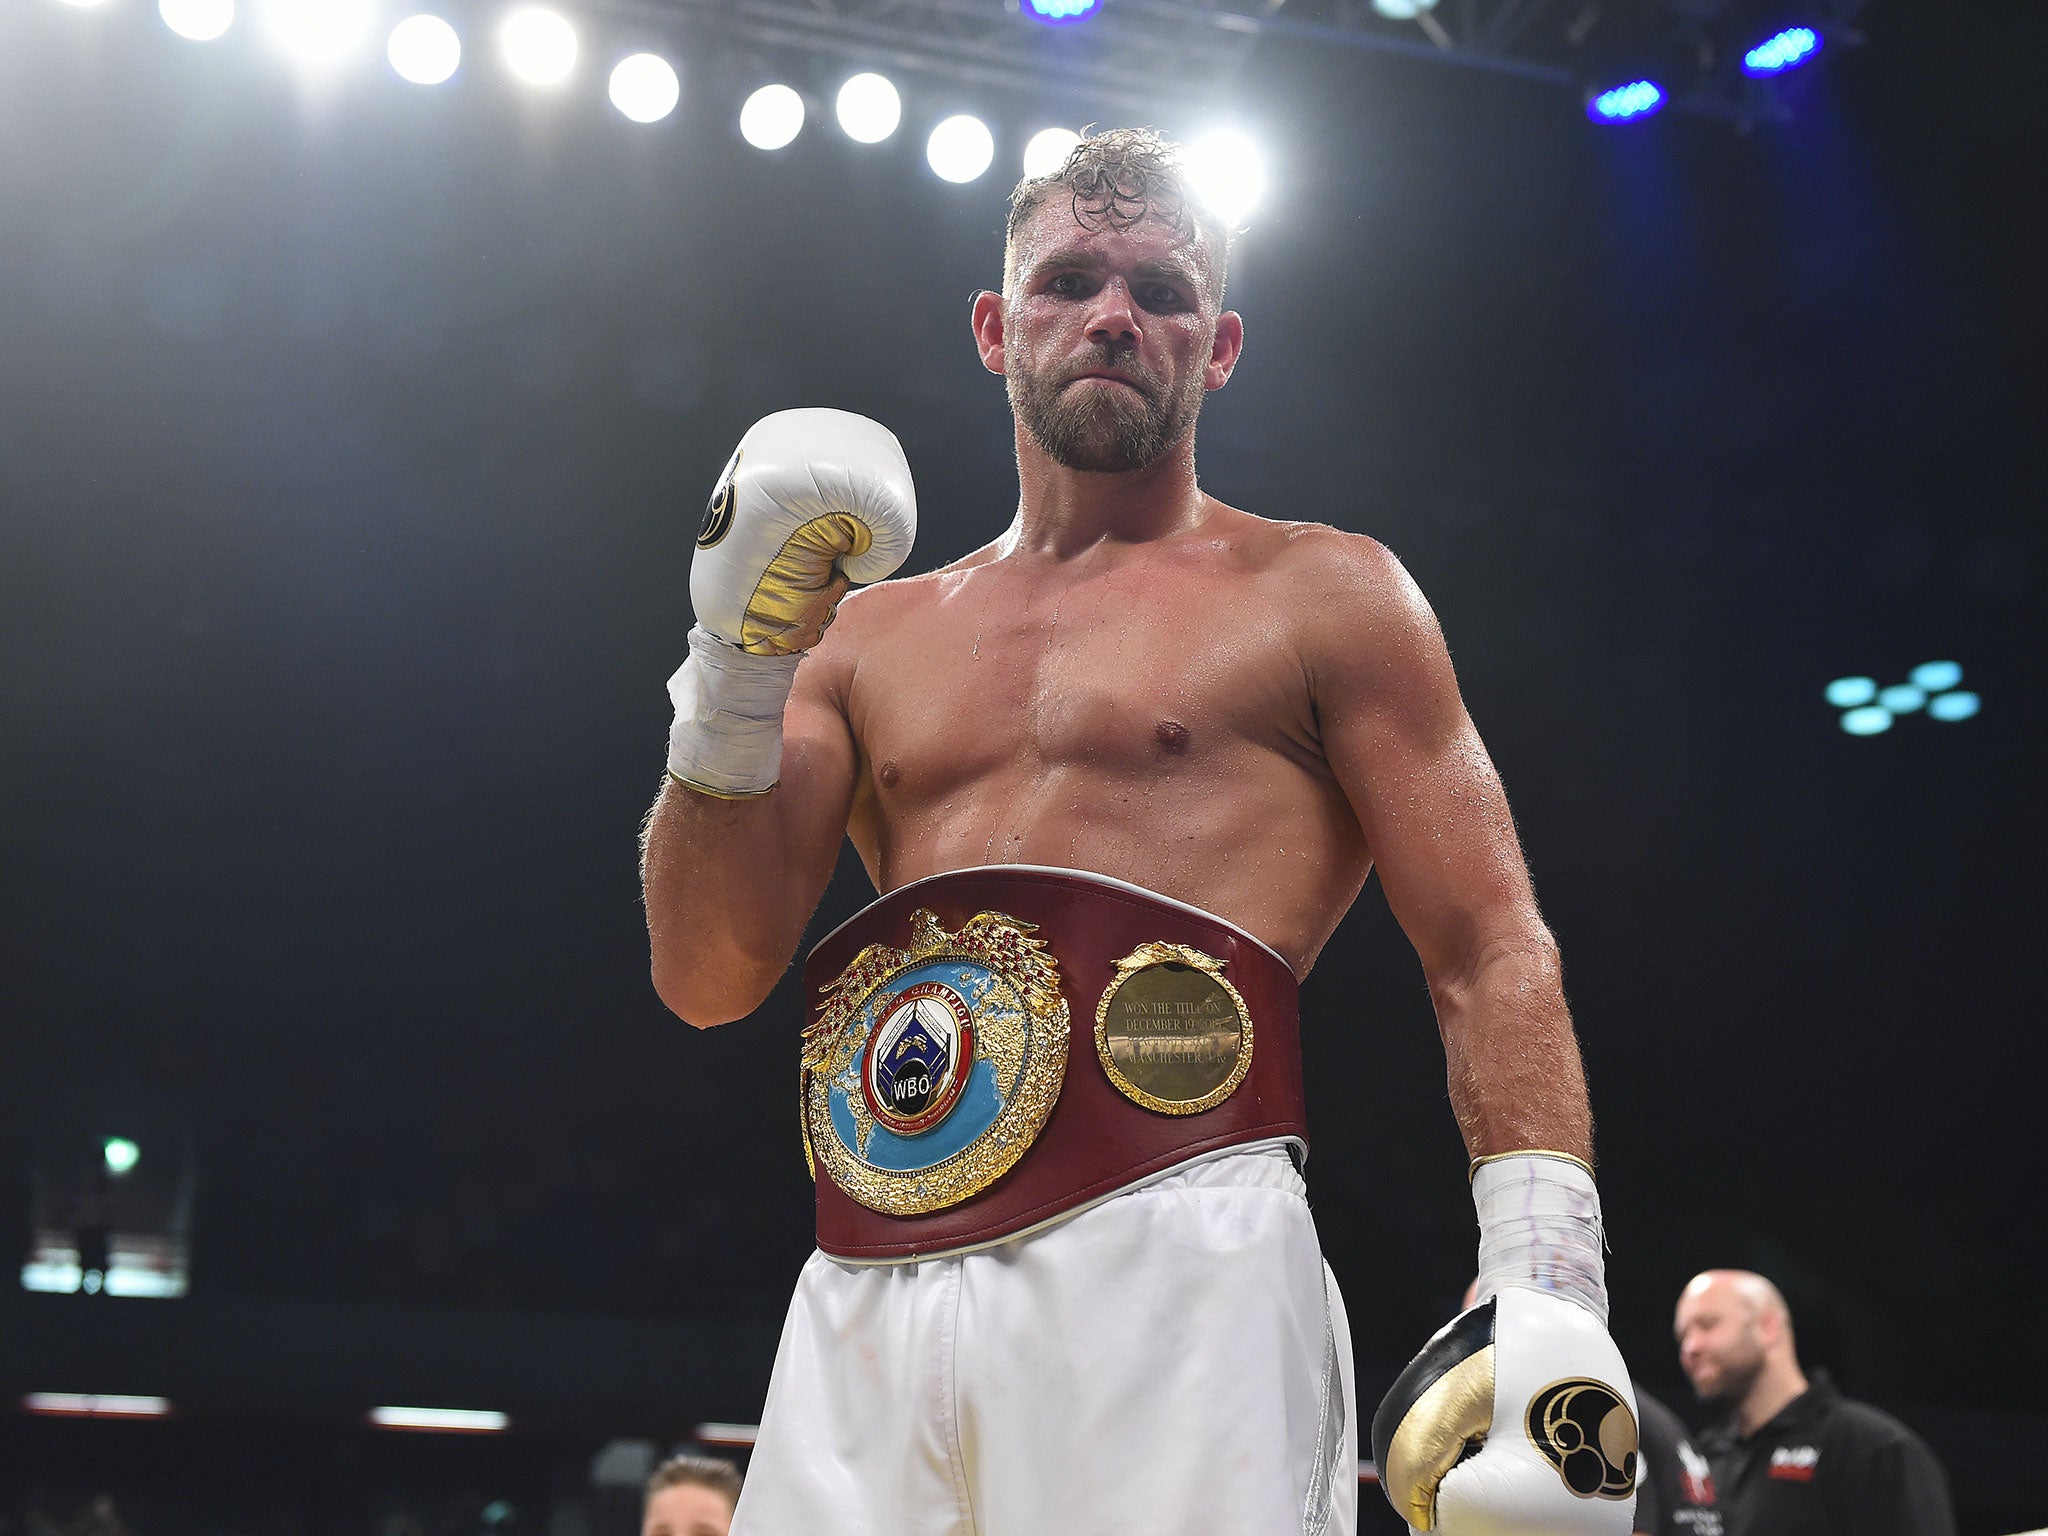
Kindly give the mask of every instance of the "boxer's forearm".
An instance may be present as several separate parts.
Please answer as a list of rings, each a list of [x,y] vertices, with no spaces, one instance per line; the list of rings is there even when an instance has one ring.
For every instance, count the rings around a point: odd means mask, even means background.
[[[642,842],[641,871],[649,935],[652,981],[663,1002],[683,1020],[701,1029],[745,1017],[762,1003],[789,963],[823,884],[793,855],[780,794],[728,801],[691,790],[668,778],[647,819]]]
[[[831,409],[799,409],[766,416],[744,435],[707,507],[691,563],[689,656],[667,684],[675,713],[669,736],[668,778],[642,830],[642,874],[654,986],[669,1009],[699,1028],[729,1022],[757,1009],[786,968],[831,872],[846,827],[858,755],[842,706],[845,665],[817,648],[848,585],[886,579],[909,553],[915,533],[915,497],[899,443],[879,423]]]
[[[1540,924],[1532,933],[1488,945],[1468,967],[1429,979],[1446,1053],[1448,1085],[1454,1113],[1471,1157],[1538,1148],[1566,1153],[1592,1163],[1592,1124],[1581,1060],[1563,992],[1557,946]]]

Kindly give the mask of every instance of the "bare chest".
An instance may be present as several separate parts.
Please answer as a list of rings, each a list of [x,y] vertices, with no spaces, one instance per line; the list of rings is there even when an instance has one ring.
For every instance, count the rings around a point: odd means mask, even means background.
[[[952,795],[978,783],[1043,779],[1049,772],[1072,770],[1108,778],[1214,767],[1238,752],[1305,741],[1312,733],[1307,691],[1283,621],[1255,587],[1185,571],[1118,574],[1051,589],[974,571],[863,654],[849,713],[878,788],[919,799]]]

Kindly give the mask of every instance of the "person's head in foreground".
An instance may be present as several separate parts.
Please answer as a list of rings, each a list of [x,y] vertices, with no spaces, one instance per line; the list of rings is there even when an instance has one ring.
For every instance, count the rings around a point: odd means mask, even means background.
[[[643,1513],[642,1536],[727,1536],[741,1488],[741,1478],[734,1464],[720,1458],[697,1455],[676,1455],[660,1464],[649,1479]]]
[[[981,294],[974,305],[974,333],[985,367],[1004,375],[1018,426],[1036,449],[1066,469],[1116,474],[1144,468],[1189,440],[1204,393],[1226,383],[1242,345],[1242,320],[1222,307],[1232,231],[1193,196],[1177,146],[1148,129],[1118,129],[1083,139],[1056,173],[1022,180],[1013,194],[1006,237],[1003,292]]]

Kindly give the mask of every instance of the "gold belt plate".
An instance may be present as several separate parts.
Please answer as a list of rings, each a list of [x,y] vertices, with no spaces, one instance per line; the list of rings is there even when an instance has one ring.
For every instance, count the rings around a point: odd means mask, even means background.
[[[914,911],[908,948],[868,945],[821,993],[818,1017],[804,1029],[800,1092],[805,1149],[814,1179],[821,1163],[834,1184],[857,1203],[886,1214],[910,1217],[949,1208],[988,1188],[1020,1160],[1048,1120],[1064,1083],[1070,1024],[1056,959],[1030,924],[998,912],[982,912],[949,934],[929,910]]]
[[[1122,959],[1096,1010],[1095,1042],[1103,1070],[1120,1093],[1142,1107],[1168,1115],[1192,1115],[1218,1106],[1234,1093],[1249,1071],[1254,1045],[1253,1023],[1243,999],[1223,973],[1225,963],[1189,946],[1149,942]]]

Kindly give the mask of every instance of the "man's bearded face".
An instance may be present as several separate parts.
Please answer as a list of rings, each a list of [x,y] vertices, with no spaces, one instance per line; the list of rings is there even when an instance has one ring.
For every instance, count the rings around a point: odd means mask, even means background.
[[[1192,431],[1201,406],[1217,322],[1216,306],[1208,294],[1205,264],[1186,238],[1160,218],[1147,217],[1130,226],[1103,230],[1078,229],[1066,209],[1049,204],[1019,233],[1018,282],[1005,304],[1005,377],[1012,410],[1033,441],[1055,462],[1074,470],[1115,473],[1141,469],[1157,461]]]
[[[1205,393],[1201,371],[1195,369],[1172,381],[1138,361],[1135,348],[1092,342],[1080,356],[1041,363],[1020,347],[1010,346],[1006,354],[1006,386],[1014,413],[1036,444],[1059,464],[1074,470],[1115,473],[1139,469],[1152,464],[1193,429]],[[1111,370],[1130,381],[1128,385],[1098,378],[1076,378],[1077,369]]]

